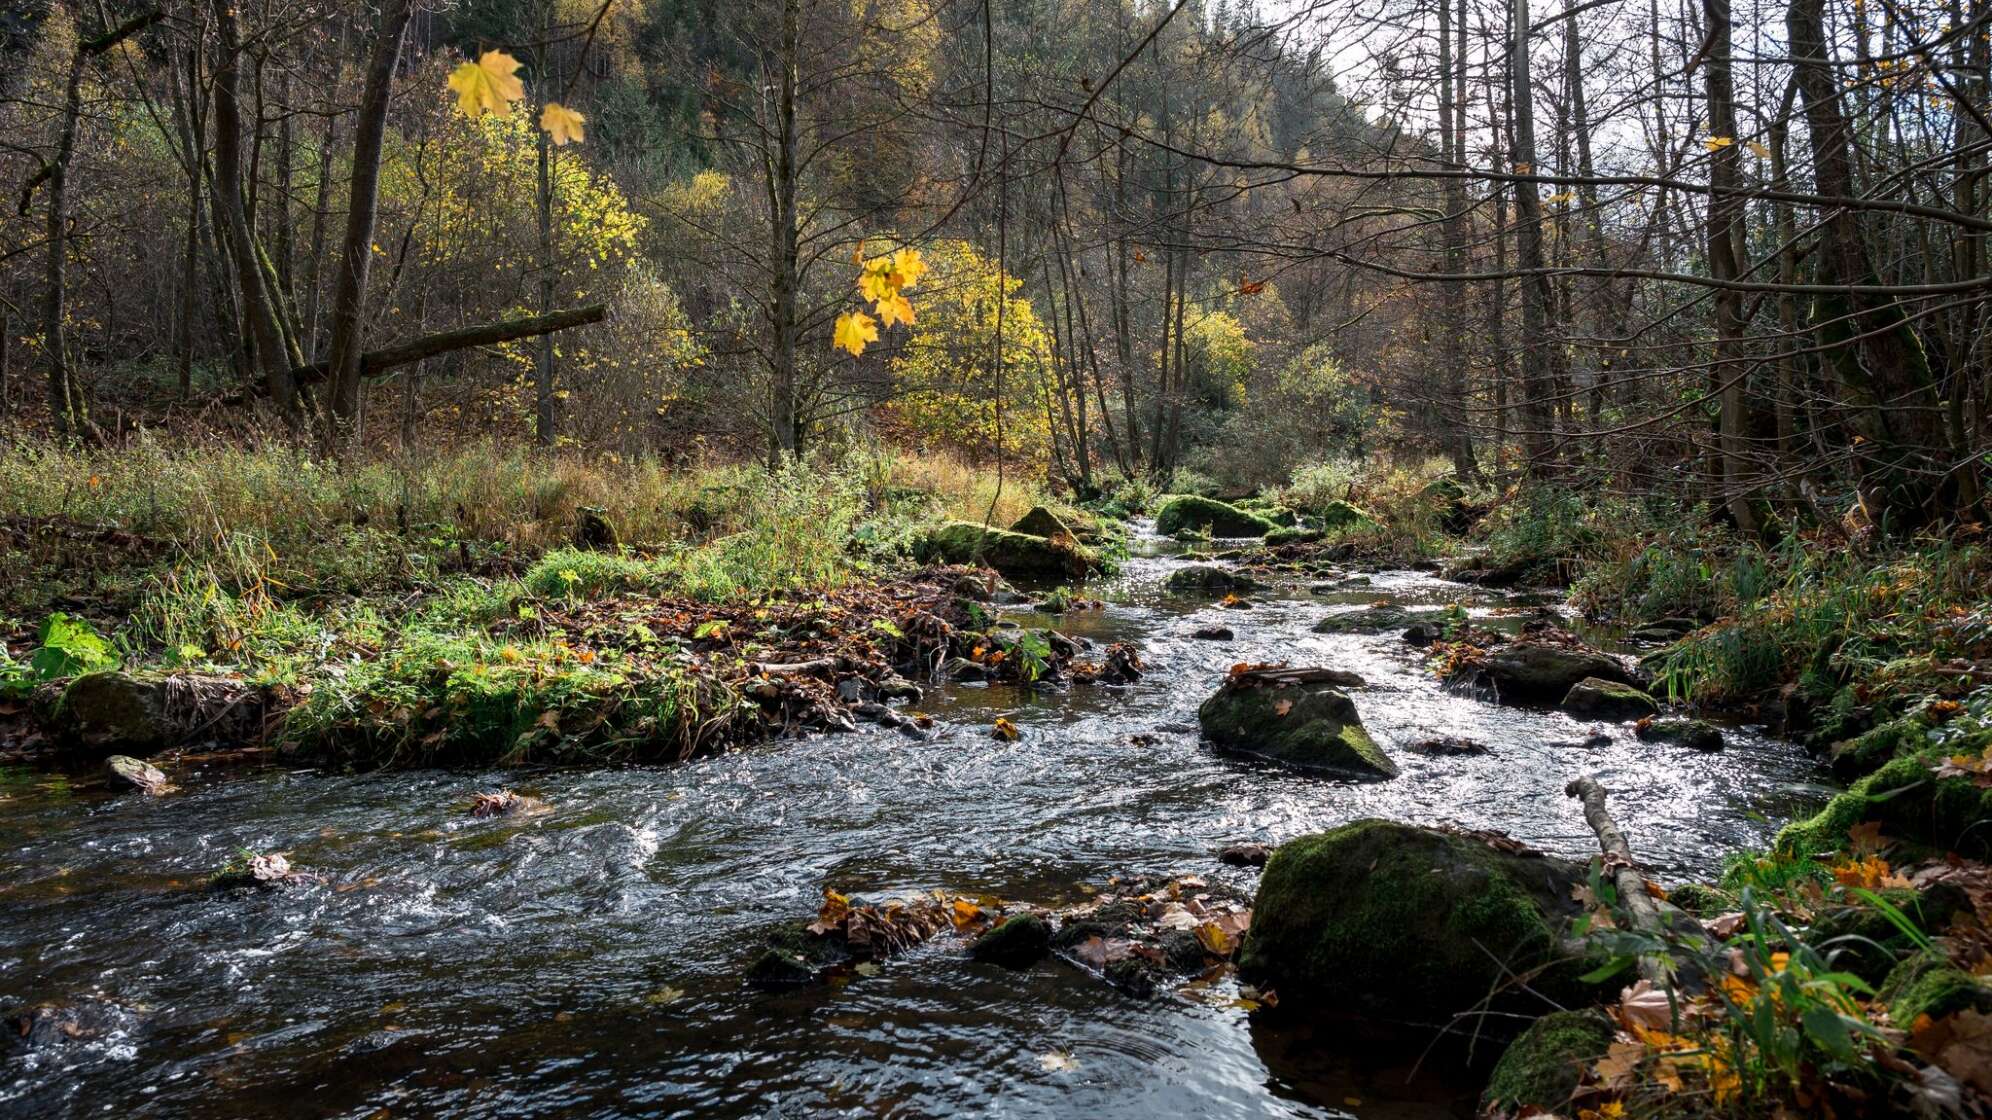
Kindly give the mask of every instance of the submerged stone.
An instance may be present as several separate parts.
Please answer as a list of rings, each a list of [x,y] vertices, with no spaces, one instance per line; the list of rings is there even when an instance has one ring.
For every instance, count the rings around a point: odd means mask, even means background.
[[[1256,757],[1298,768],[1361,780],[1396,778],[1400,769],[1364,730],[1354,702],[1336,685],[1361,678],[1328,670],[1285,670],[1290,679],[1266,679],[1266,675],[1250,673],[1234,676],[1198,709],[1202,735],[1219,750]]]

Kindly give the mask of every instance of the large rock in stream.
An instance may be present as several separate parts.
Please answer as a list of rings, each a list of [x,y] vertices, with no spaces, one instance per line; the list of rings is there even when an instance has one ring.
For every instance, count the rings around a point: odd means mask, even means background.
[[[1006,576],[1081,579],[1100,565],[1095,554],[1068,537],[1042,537],[959,521],[939,526],[915,544],[915,557],[922,563],[970,564],[981,562]]]
[[[50,737],[64,752],[81,757],[102,758],[115,754],[142,757],[195,741],[252,739],[260,736],[265,698],[261,690],[242,681],[217,675],[188,673],[170,674],[107,671],[81,675],[69,683],[51,708],[46,720]]]
[[[1198,709],[1202,734],[1219,750],[1268,760],[1299,769],[1359,780],[1396,778],[1399,768],[1364,729],[1354,703],[1340,688],[1363,686],[1360,676],[1327,669],[1278,669],[1236,673]]]
[[[1541,969],[1529,986],[1554,998],[1581,997],[1583,963],[1566,955],[1562,934],[1577,910],[1570,891],[1587,878],[1584,866],[1536,854],[1493,834],[1463,834],[1369,818],[1283,844],[1267,862],[1254,904],[1252,925],[1238,959],[1240,975],[1262,988],[1275,989],[1285,1006],[1355,1011],[1389,1019],[1442,1022],[1504,992],[1519,1004],[1534,998],[1512,987],[1512,977]]]
[[[1162,535],[1171,536],[1186,530],[1204,531],[1215,537],[1262,537],[1277,526],[1271,520],[1221,501],[1194,495],[1180,495],[1168,499],[1158,510],[1156,516],[1156,531]]]
[[[1482,682],[1493,685],[1503,703],[1556,704],[1566,697],[1573,687],[1590,677],[1613,684],[1638,685],[1639,680],[1616,659],[1592,649],[1527,640],[1514,642],[1493,650],[1463,672],[1478,675]]]
[[[1588,676],[1571,687],[1559,706],[1566,712],[1580,719],[1637,720],[1657,715],[1659,708],[1652,696],[1637,687]]]

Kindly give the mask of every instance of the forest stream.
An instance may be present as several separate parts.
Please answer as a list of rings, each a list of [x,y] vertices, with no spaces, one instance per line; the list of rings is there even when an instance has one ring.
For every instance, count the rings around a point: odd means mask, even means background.
[[[1715,754],[1635,741],[1628,724],[1594,724],[1445,691],[1399,634],[1314,634],[1320,618],[1377,604],[1464,604],[1479,625],[1513,628],[1545,600],[1490,592],[1415,571],[1378,571],[1327,587],[1284,587],[1239,610],[1163,592],[1177,546],[1148,534],[1118,577],[1090,588],[1104,609],[1007,617],[1093,640],[1133,642],[1148,672],[1128,688],[938,687],[921,703],[943,730],[924,742],[878,726],[743,749],[672,768],[338,774],[219,767],[181,777],[182,793],[158,799],[30,769],[0,770],[0,1004],[92,1002],[116,1027],[97,1040],[11,1059],[0,1082],[0,1115],[369,1116],[1472,1116],[1477,1085],[1419,1060],[1430,1031],[1397,1038],[1359,1024],[1247,1012],[1229,979],[1138,1000],[1055,958],[1019,973],[968,960],[958,939],[941,936],[842,984],[766,994],[740,980],[764,930],[815,912],[825,887],[877,900],[934,891],[1052,905],[1081,902],[1119,875],[1194,874],[1251,889],[1257,873],[1216,860],[1226,842],[1277,842],[1367,815],[1497,830],[1555,854],[1588,858],[1598,844],[1563,784],[1595,774],[1654,879],[1701,877],[1830,793],[1804,751],[1737,726]],[[1404,769],[1396,780],[1354,785],[1238,762],[1199,745],[1196,709],[1239,661],[1328,666],[1360,673],[1368,686],[1352,693],[1367,728]],[[282,891],[210,892],[205,876],[242,848],[281,852],[325,881]],[[473,794],[506,786],[546,800],[550,813],[486,821],[464,815]],[[1487,754],[1426,757],[1405,747],[1439,735],[1478,740]],[[998,715],[1022,729],[1013,743],[990,736]],[[1196,640],[1192,631],[1221,623],[1236,641]]]

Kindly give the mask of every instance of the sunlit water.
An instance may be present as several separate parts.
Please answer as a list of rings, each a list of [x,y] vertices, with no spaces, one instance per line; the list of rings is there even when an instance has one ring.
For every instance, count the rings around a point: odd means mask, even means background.
[[[1588,856],[1596,843],[1562,786],[1581,772],[1599,776],[1640,854],[1664,880],[1697,875],[1820,799],[1813,767],[1797,749],[1733,728],[1728,751],[1707,756],[1639,743],[1614,724],[1609,747],[1575,746],[1594,726],[1443,692],[1397,635],[1315,636],[1318,618],[1378,601],[1467,604],[1488,624],[1514,625],[1501,598],[1414,572],[1375,574],[1370,585],[1324,596],[1293,587],[1243,611],[1162,595],[1161,582],[1181,561],[1150,554],[1101,588],[1108,610],[1017,620],[1139,646],[1149,674],[1128,690],[941,689],[924,703],[945,729],[928,743],[877,730],[768,745],[677,768],[528,774],[443,772],[334,776],[302,771],[190,775],[181,794],[155,799],[30,772],[0,772],[0,1008],[42,1000],[111,1002],[131,1024],[101,1040],[0,1058],[0,1114],[202,1116],[1340,1116],[1470,1116],[1472,1081],[1427,1065],[1407,1081],[1421,1045],[1347,1024],[1276,1025],[1237,1009],[1224,985],[1200,998],[1133,999],[1055,960],[1019,974],[971,962],[945,937],[844,986],[769,995],[737,979],[765,929],[812,913],[826,884],[874,899],[932,890],[1049,903],[1080,900],[1118,874],[1196,873],[1250,885],[1252,874],[1217,864],[1224,841],[1277,841],[1365,815],[1501,829],[1555,853]],[[1370,685],[1354,695],[1368,727],[1405,769],[1396,781],[1356,786],[1225,761],[1198,745],[1194,712],[1234,661],[1285,661],[1356,670]],[[202,878],[238,848],[284,851],[327,882],[283,891],[207,892]],[[554,811],[525,821],[474,822],[464,812],[473,793],[506,785],[543,796]],[[1427,758],[1400,748],[1436,734],[1470,737],[1492,748],[1486,756]],[[997,742],[986,730],[999,713],[1023,728],[1018,742]],[[1234,643],[1192,640],[1196,627],[1222,623],[1238,631]]]

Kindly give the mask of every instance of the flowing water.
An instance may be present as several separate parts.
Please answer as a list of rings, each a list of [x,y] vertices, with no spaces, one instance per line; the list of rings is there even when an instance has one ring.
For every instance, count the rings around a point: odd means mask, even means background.
[[[1433,1117],[1471,1115],[1472,1082],[1418,1063],[1420,1045],[1352,1024],[1278,1025],[1239,1009],[1222,983],[1191,998],[1132,999],[1055,960],[1017,974],[966,960],[957,941],[942,937],[842,986],[765,995],[738,978],[768,928],[813,913],[825,884],[875,900],[927,891],[1052,903],[1081,901],[1117,874],[1191,872],[1250,886],[1252,873],[1218,865],[1212,853],[1229,840],[1275,842],[1364,815],[1502,829],[1551,852],[1586,857],[1596,844],[1562,785],[1580,772],[1598,775],[1639,853],[1664,880],[1696,875],[1822,798],[1813,767],[1798,749],[1731,728],[1729,750],[1709,756],[1642,744],[1613,724],[1608,746],[1577,746],[1590,729],[1559,714],[1501,707],[1441,690],[1397,635],[1313,635],[1315,620],[1376,602],[1468,605],[1482,624],[1515,626],[1516,601],[1414,572],[1390,572],[1328,595],[1293,588],[1242,610],[1164,595],[1161,581],[1182,561],[1151,553],[1094,591],[1108,609],[1017,621],[1139,647],[1149,674],[1127,690],[945,687],[924,701],[945,729],[926,743],[878,729],[772,744],[674,768],[536,773],[417,772],[346,776],[276,771],[184,776],[182,793],[155,799],[37,772],[0,770],[0,1011],[40,1000],[87,1005],[116,1021],[104,1037],[0,1058],[0,1116],[624,1116]],[[1397,780],[1356,786],[1225,760],[1198,746],[1194,711],[1235,661],[1284,661],[1356,670],[1370,686],[1354,694],[1367,727],[1405,769]],[[239,848],[286,851],[326,882],[281,891],[208,892],[202,878]],[[527,820],[474,821],[464,814],[472,794],[506,785],[543,797],[553,811]],[[1440,734],[1478,739],[1488,755],[1426,758],[1401,747]],[[1220,622],[1238,631],[1235,643],[1194,640],[1191,631]],[[1017,742],[996,742],[986,729],[1001,714],[1023,729]]]

